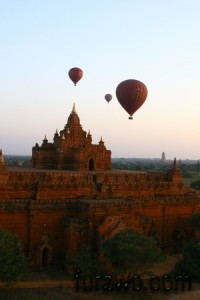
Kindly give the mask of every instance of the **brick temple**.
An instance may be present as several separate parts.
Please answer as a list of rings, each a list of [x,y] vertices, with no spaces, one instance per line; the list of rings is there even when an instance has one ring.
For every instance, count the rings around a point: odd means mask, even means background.
[[[80,248],[83,243],[89,245],[92,251],[101,251],[101,245],[102,241],[111,237],[125,227],[132,227],[146,235],[152,236],[160,247],[175,251],[183,246],[184,242],[191,237],[191,228],[187,228],[185,221],[195,213],[200,211],[200,196],[193,189],[183,186],[182,177],[175,160],[170,171],[165,173],[157,172],[148,172],[112,170],[111,163],[111,151],[107,150],[101,137],[98,144],[93,144],[90,132],[86,133],[82,128],[79,117],[74,106],[62,131],[55,133],[51,144],[45,137],[41,145],[37,144],[32,148],[32,168],[12,168],[5,165],[2,151],[0,151],[0,226],[19,237],[23,245],[25,254],[30,257],[33,264],[37,269],[42,269],[47,267],[54,261],[62,260],[68,266],[71,254],[75,250]]]
[[[88,171],[103,171],[111,169],[111,151],[107,150],[101,137],[98,145],[92,144],[92,137],[90,132],[86,133],[82,128],[79,117],[75,109],[75,103],[72,110],[72,111],[65,126],[63,130],[60,131],[60,134],[56,131],[55,135],[54,133],[53,143],[49,143],[45,135],[45,137],[41,146],[37,144],[33,147],[32,152],[32,157],[33,167],[39,169],[50,169],[65,170]]]

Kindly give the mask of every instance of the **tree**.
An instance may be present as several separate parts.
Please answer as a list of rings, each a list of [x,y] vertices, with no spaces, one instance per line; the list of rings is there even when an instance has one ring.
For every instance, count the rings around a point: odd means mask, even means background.
[[[79,251],[75,251],[72,255],[72,264],[75,270],[80,269],[84,274],[87,277],[91,275],[95,275],[100,274],[103,270],[104,272],[103,267],[104,265],[102,259],[95,253],[91,251],[87,245],[83,245],[81,249]]]
[[[190,185],[190,187],[196,189],[196,190],[200,190],[200,180],[195,180],[197,181],[193,181]]]
[[[192,226],[195,234],[195,238],[194,238],[184,247],[183,252],[183,259],[179,261],[176,265],[176,269],[175,267],[176,272],[190,275],[191,279],[200,281],[200,259],[199,261],[200,253],[200,213],[195,213],[191,218],[187,220],[187,223]]]
[[[177,263],[175,269],[176,273],[181,273],[185,275],[190,275],[191,279],[200,281],[200,258],[199,260],[200,254],[200,243],[198,240],[194,239],[193,238],[183,250],[183,259],[178,262]]]
[[[106,257],[112,265],[114,269],[118,269],[121,271],[136,272],[136,273],[140,272],[144,272],[144,269],[149,267],[165,258],[165,255],[161,251],[156,245],[155,241],[151,238],[144,236],[138,232],[130,228],[128,228],[123,230],[116,234],[112,239],[106,240],[103,244],[103,249]]]
[[[196,239],[199,240],[200,240],[200,213],[196,213],[189,219],[188,219],[187,223],[192,226],[195,234]]]
[[[4,282],[8,285],[14,284],[17,280],[19,280],[24,272],[25,272],[27,260],[23,254],[22,253],[22,248],[19,240],[17,237],[2,229],[0,229],[0,281]]]
[[[192,225],[195,230],[200,230],[200,213],[196,213],[188,220],[188,224]]]

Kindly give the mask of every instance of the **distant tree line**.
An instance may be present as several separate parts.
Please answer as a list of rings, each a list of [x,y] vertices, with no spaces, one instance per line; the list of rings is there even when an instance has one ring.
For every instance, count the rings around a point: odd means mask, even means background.
[[[158,171],[165,172],[171,169],[173,161],[169,161],[163,162],[161,160],[157,160],[151,159],[153,160],[147,159],[142,160],[120,159],[114,159],[112,162],[112,168],[115,169],[135,170],[136,171]],[[200,174],[200,163],[199,161],[195,162],[192,161],[190,164],[187,160],[187,162],[178,161],[177,163],[179,168],[183,175],[183,177],[188,178],[192,177],[192,172],[199,172]]]
[[[31,156],[27,156],[13,155],[4,155],[4,158],[6,165],[16,167],[31,167]]]

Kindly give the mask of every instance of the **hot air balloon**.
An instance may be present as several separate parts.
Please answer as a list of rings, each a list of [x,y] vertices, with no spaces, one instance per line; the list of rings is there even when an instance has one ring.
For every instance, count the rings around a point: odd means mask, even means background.
[[[70,78],[74,83],[75,87],[76,85],[76,83],[81,79],[83,75],[83,71],[79,68],[75,67],[75,68],[70,69],[68,73],[68,74]]]
[[[133,79],[129,79],[122,82],[117,86],[116,91],[116,95],[119,102],[123,108],[127,111],[129,115],[129,119],[133,119],[132,116],[143,104],[145,101],[147,97],[148,91],[146,86],[141,82],[137,80]]]
[[[112,95],[110,94],[106,94],[105,97],[106,101],[109,103],[112,99]]]

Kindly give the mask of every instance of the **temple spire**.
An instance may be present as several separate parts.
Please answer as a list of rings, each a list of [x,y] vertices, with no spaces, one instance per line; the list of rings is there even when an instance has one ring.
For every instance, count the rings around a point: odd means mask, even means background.
[[[100,143],[98,144],[103,146],[104,144],[104,140],[103,142],[102,135],[99,142]]]
[[[87,139],[89,143],[92,143],[92,137],[89,129],[87,136]]]
[[[174,159],[173,165],[173,169],[175,170],[179,169],[178,168],[176,160],[176,156]]]
[[[72,113],[76,113],[75,103],[73,104]]]

